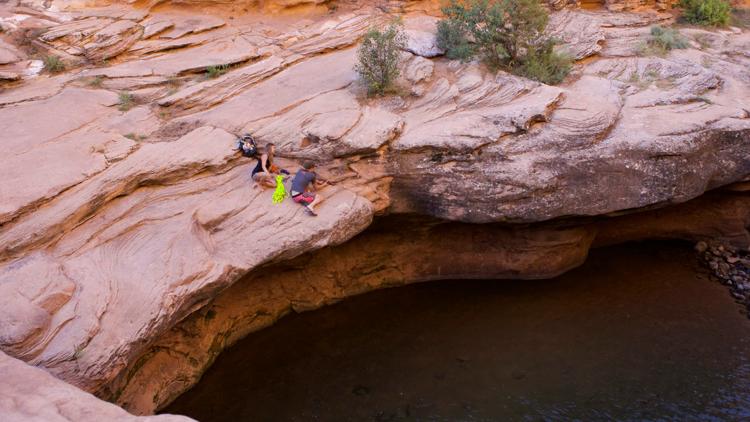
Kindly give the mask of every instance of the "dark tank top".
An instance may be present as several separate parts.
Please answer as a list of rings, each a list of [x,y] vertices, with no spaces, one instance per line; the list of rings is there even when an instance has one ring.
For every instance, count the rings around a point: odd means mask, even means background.
[[[255,174],[263,171],[263,167],[261,163],[262,157],[258,157],[260,158],[257,158],[257,163],[255,167],[252,172],[252,176],[256,175]],[[267,157],[266,163],[266,167],[270,172],[271,162],[270,157]]]

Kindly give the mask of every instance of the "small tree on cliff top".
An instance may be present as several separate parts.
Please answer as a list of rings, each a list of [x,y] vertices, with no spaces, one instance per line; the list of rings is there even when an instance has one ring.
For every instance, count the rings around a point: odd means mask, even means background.
[[[679,5],[683,10],[683,18],[690,23],[705,26],[712,26],[716,27],[725,26],[729,23],[731,15],[731,6],[729,2],[724,0],[680,0]]]
[[[445,50],[448,57],[465,60],[477,55],[492,69],[503,68],[515,73],[548,83],[559,83],[570,70],[571,58],[554,51],[555,40],[544,34],[548,20],[548,14],[537,0],[467,0],[463,2],[452,0],[450,4],[442,9],[446,18],[438,24],[438,45]]]
[[[369,95],[380,95],[391,89],[399,73],[400,51],[405,47],[406,38],[399,23],[393,23],[383,30],[372,28],[367,32],[357,52],[358,62],[355,67],[356,70],[365,84]]]

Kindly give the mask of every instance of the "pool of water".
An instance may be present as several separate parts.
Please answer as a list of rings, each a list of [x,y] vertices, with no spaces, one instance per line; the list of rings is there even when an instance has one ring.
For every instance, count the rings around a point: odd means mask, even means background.
[[[560,277],[544,281],[464,280],[433,282],[373,292],[315,311],[287,317],[268,329],[250,335],[223,354],[193,389],[178,398],[165,412],[189,415],[201,421],[396,421],[601,420],[750,420],[750,321],[742,315],[724,287],[709,280],[698,265],[688,245],[656,242],[623,245],[593,251],[585,265]]]

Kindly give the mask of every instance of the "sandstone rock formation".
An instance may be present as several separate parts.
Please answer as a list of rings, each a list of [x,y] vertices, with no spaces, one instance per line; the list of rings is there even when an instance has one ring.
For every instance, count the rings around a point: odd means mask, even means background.
[[[0,385],[0,411],[3,421],[12,422],[28,422],[37,421],[42,422],[71,421],[92,422],[105,420],[114,421],[126,421],[185,422],[193,420],[180,416],[166,415],[142,417],[134,417],[115,405],[107,403],[56,378],[41,369],[30,366],[21,361],[8,356],[0,350],[0,374],[2,378]]]
[[[579,62],[565,84],[554,87],[442,57],[434,39],[434,2],[344,3],[329,9],[314,2],[270,3],[264,10],[295,9],[268,15],[242,5],[172,4],[134,6],[116,3],[81,8],[74,3],[29,1],[0,4],[0,84],[0,143],[6,153],[0,163],[0,336],[0,350],[136,413],[151,413],[191,385],[226,345],[292,311],[310,309],[370,289],[443,277],[528,278],[549,277],[582,263],[590,246],[659,236],[695,240],[717,235],[739,246],[750,244],[746,193],[613,218],[602,217],[683,203],[716,188],[748,179],[750,168],[750,32],[737,29],[714,31],[686,29],[693,46],[662,57],[636,57],[635,46],[647,36],[651,24],[671,21],[672,14],[563,10],[552,15],[549,32],[562,39]],[[253,163],[233,151],[235,135],[250,130],[262,144],[275,142],[282,167],[294,170],[301,159],[314,159],[329,182],[318,218],[309,218],[291,200],[273,206],[270,192],[252,186],[248,173]],[[367,99],[353,69],[356,42],[368,27],[403,12],[409,43],[402,55],[402,95]],[[60,56],[68,68],[63,73],[38,75],[41,54]],[[379,215],[422,215],[379,226],[347,243]]]
[[[135,413],[148,414],[164,406],[195,383],[220,352],[251,332],[267,327],[288,313],[312,310],[348,297],[376,289],[436,279],[477,278],[542,279],[556,276],[583,263],[590,247],[601,246],[643,239],[682,239],[692,241],[721,239],[745,248],[750,244],[750,194],[721,192],[710,194],[687,203],[651,211],[601,219],[580,219],[552,222],[539,225],[463,224],[413,217],[389,217],[373,225],[370,229],[341,246],[325,249],[251,273],[223,292],[209,304],[181,322],[150,347],[100,395],[116,402]],[[143,392],[158,392],[155,396]]]

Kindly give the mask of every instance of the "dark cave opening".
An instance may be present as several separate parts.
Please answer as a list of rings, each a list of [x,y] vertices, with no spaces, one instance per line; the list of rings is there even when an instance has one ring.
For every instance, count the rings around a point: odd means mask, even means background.
[[[247,420],[305,421],[310,420],[544,420],[577,418],[585,420],[626,419],[741,419],[750,417],[750,340],[746,335],[750,324],[720,284],[709,280],[688,243],[668,241],[647,241],[594,249],[583,266],[549,280],[449,280],[424,283],[366,293],[314,311],[287,316],[273,326],[251,334],[223,353],[198,383],[163,411],[187,415],[202,421]]]

